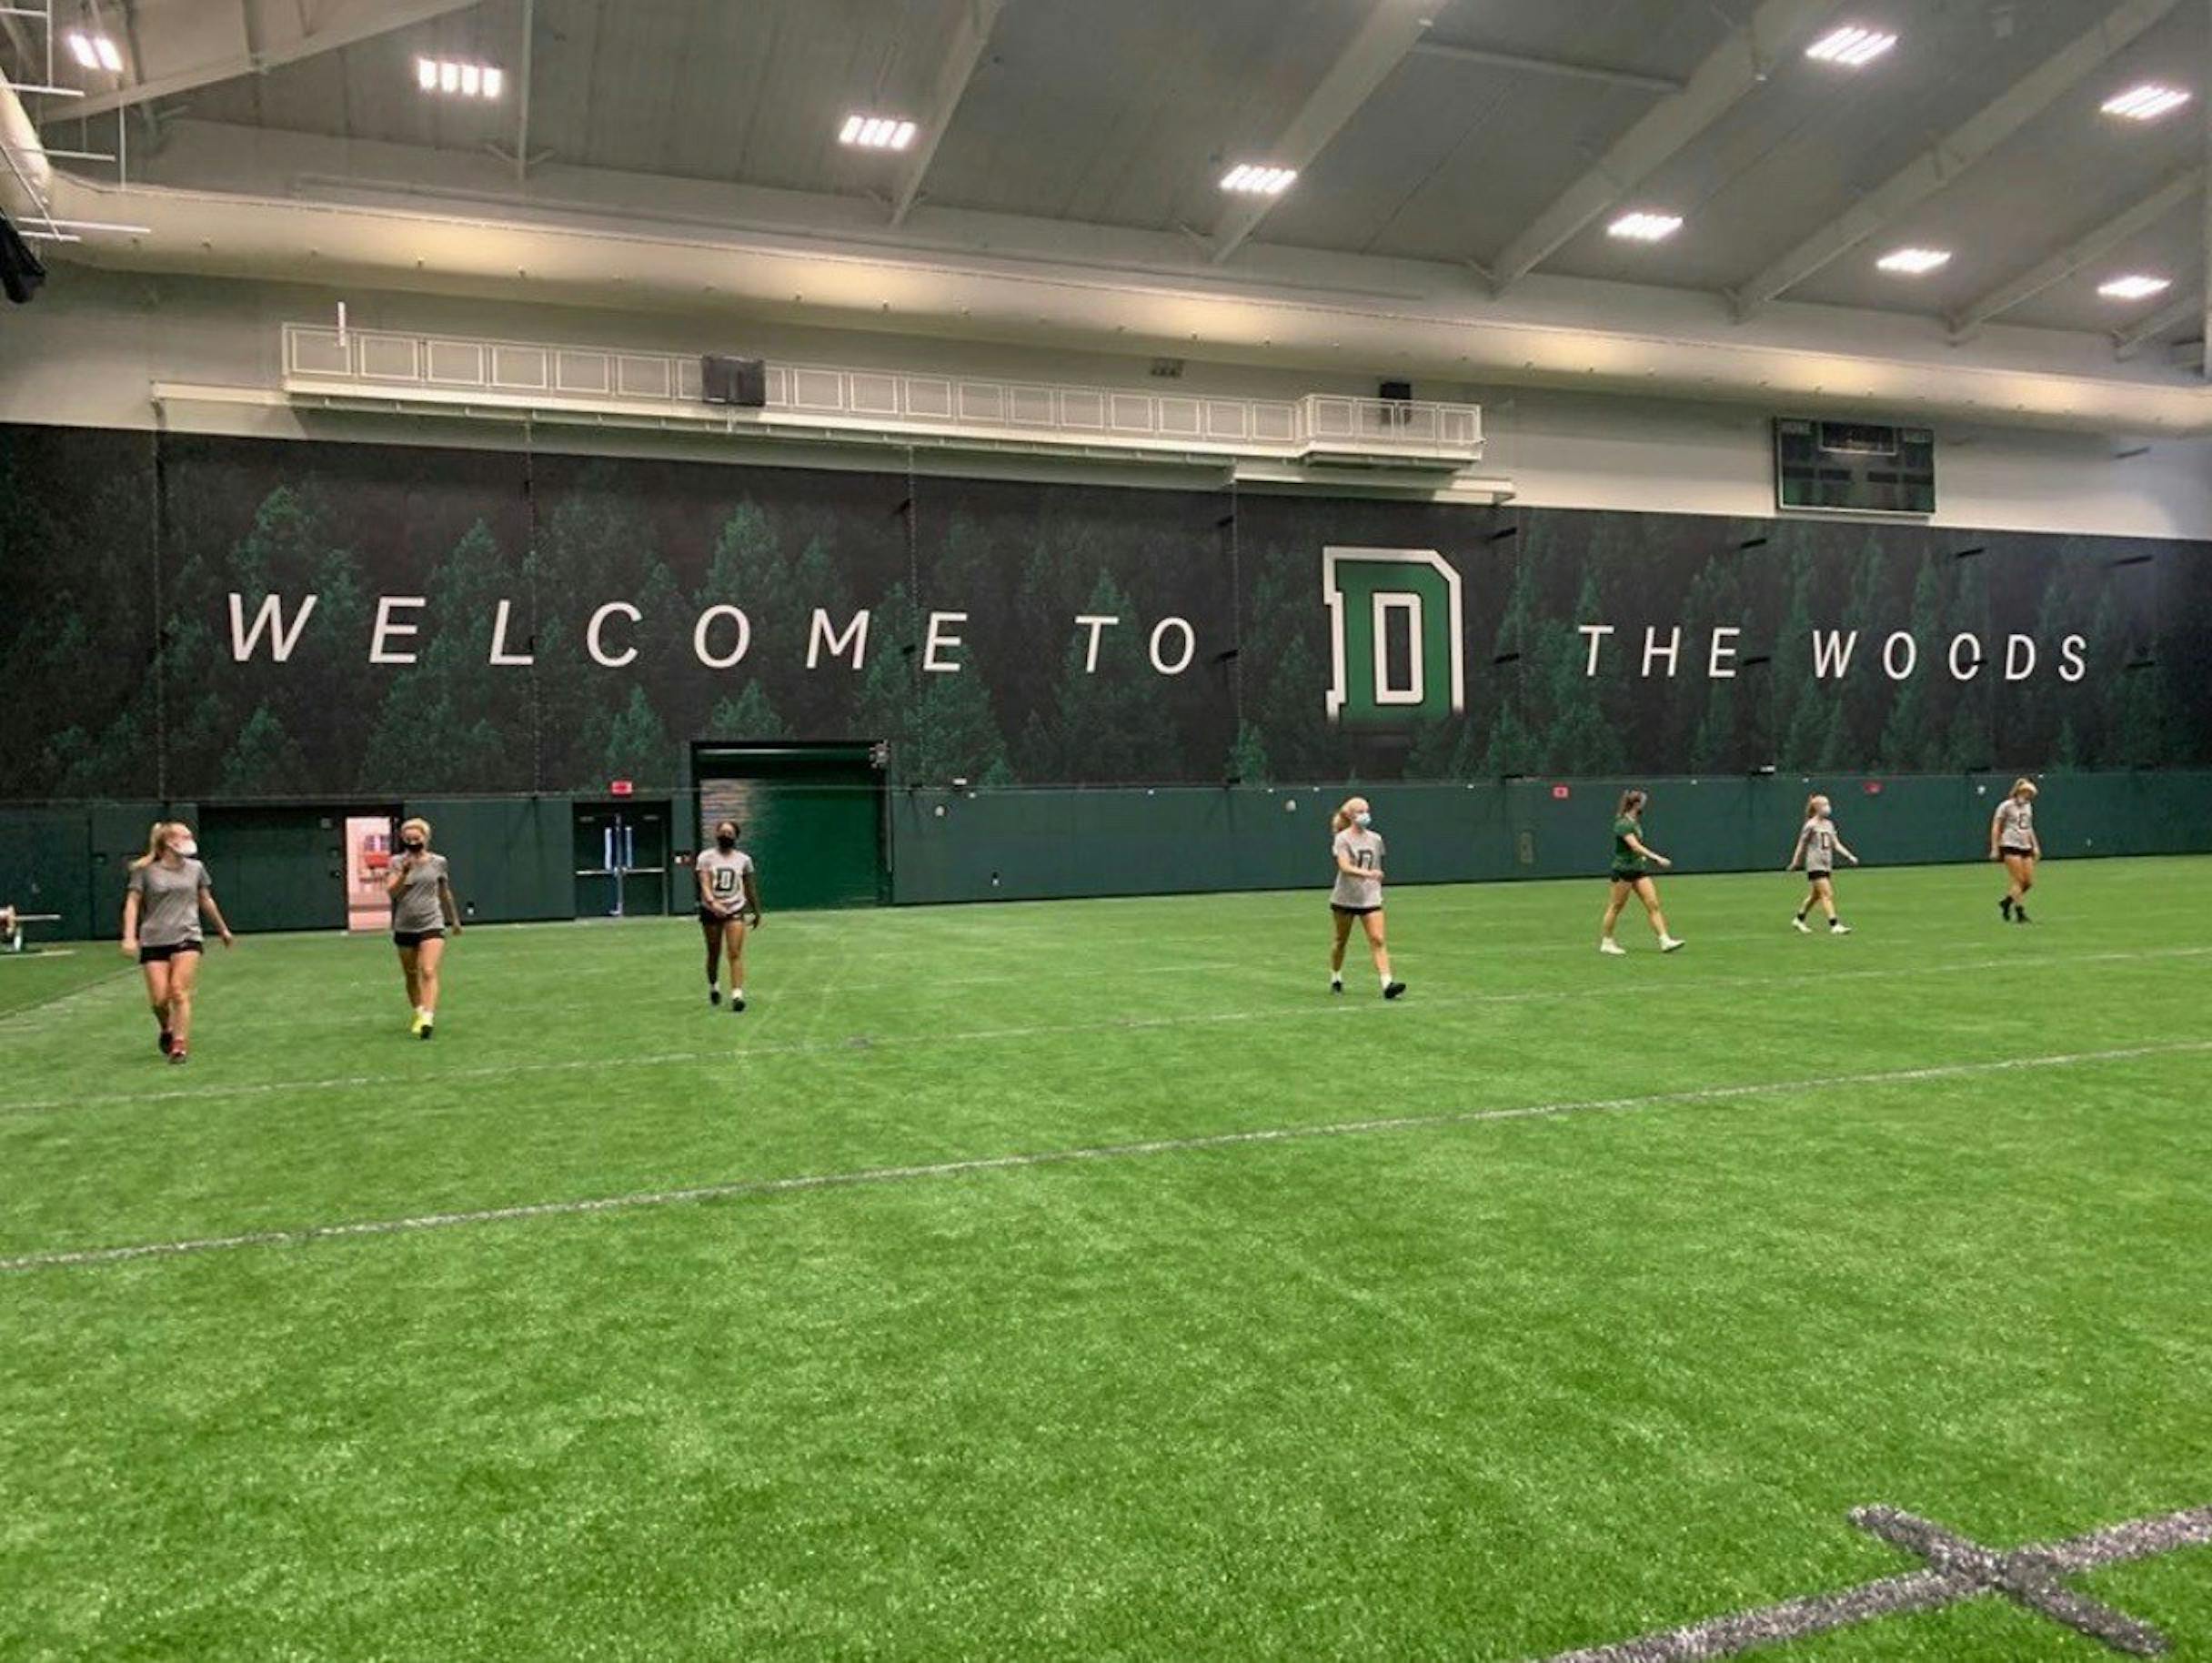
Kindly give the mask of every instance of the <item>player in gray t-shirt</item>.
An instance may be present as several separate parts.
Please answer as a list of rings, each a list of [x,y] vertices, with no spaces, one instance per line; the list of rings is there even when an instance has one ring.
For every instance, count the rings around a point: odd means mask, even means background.
[[[1854,865],[1860,863],[1855,853],[1843,842],[1831,816],[1832,804],[1826,796],[1816,792],[1809,798],[1797,842],[1785,871],[1795,869],[1802,860],[1809,883],[1808,893],[1795,915],[1794,927],[1801,933],[1811,933],[1805,918],[1815,902],[1824,909],[1832,936],[1852,932],[1838,916],[1833,891],[1834,861],[1838,854]]]
[[[2025,910],[2025,896],[2034,884],[2041,848],[2034,822],[2034,802],[2039,791],[2032,781],[2025,778],[2017,779],[2008,796],[1999,803],[1991,821],[1989,836],[1990,859],[2003,861],[2010,878],[2007,889],[1999,904],[2002,917],[2024,924],[2031,922]]]
[[[157,1048],[175,1065],[187,1062],[196,981],[203,946],[202,916],[214,925],[226,948],[236,940],[216,902],[208,872],[197,857],[197,846],[190,827],[180,821],[157,821],[151,827],[146,852],[131,865],[123,912],[121,952],[140,963],[152,1013],[159,1027]]]
[[[411,818],[400,827],[400,851],[387,877],[387,888],[393,903],[392,929],[412,1012],[410,1031],[425,1042],[432,1038],[441,989],[442,961],[447,933],[457,937],[462,930],[446,858],[430,851],[431,826],[426,819]]]
[[[1397,999],[1406,991],[1405,984],[1393,976],[1386,943],[1382,898],[1384,842],[1372,828],[1372,811],[1365,798],[1348,799],[1333,815],[1332,853],[1336,873],[1331,895],[1334,941],[1331,961],[1331,990],[1337,994],[1342,992],[1342,966],[1351,926],[1356,918],[1366,934],[1384,999]]]

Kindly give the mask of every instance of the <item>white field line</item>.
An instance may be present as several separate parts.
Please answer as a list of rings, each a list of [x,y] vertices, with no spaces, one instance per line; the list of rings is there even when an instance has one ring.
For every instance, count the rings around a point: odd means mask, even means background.
[[[1055,1164],[1128,1159],[1309,1140],[1711,1103],[1772,1095],[1833,1092],[1837,1086],[1904,1084],[2212,1051],[2212,1039],[2084,1051],[1616,1096],[1250,1130],[771,1178],[731,1181],[645,1192],[95,1248],[52,1250],[0,1258],[0,1274],[74,1267],[264,1246],[296,1245],[532,1219],[629,1211],[729,1199],[968,1175]]]
[[[762,1056],[861,1052],[915,1046],[991,1043],[1097,1033],[1160,1031],[1204,1026],[1321,1020],[1340,1022],[1376,1002],[1370,997],[1330,999],[1317,980],[1315,999],[1297,1006],[1143,1017],[1113,1017],[1087,1022],[760,1043],[729,1048],[546,1060],[447,1070],[413,1083],[421,1084],[702,1063],[730,1063]],[[85,1094],[0,1104],[0,1118],[66,1110],[367,1088],[391,1089],[395,1075],[364,1074],[103,1094]],[[1774,976],[1684,981],[1673,991],[1695,992],[1882,980],[2015,967],[2020,961],[2006,958]],[[1395,1006],[1395,1013],[1620,998],[1620,984],[1410,999]],[[2212,946],[2076,955],[2064,962],[2070,965],[2212,955]],[[1639,983],[1638,1001],[1647,1001],[1665,990]]]

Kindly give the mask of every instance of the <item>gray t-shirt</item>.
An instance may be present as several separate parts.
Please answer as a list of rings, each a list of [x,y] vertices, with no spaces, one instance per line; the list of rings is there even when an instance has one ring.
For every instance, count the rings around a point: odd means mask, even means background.
[[[739,849],[725,853],[717,846],[699,851],[695,861],[696,871],[706,875],[705,892],[707,903],[731,914],[744,904],[743,880],[753,865],[750,856]]]
[[[1999,836],[2000,848],[2024,852],[2032,852],[2034,845],[2033,804],[2008,796],[1997,808],[1995,819]]]
[[[445,920],[439,896],[439,884],[447,879],[447,858],[431,852],[409,856],[403,853],[400,861],[407,862],[400,887],[394,900],[392,929],[397,932],[421,932],[445,928]]]
[[[1832,874],[1834,871],[1836,828],[1832,819],[1816,818],[1808,820],[1801,830],[1805,872],[1809,874]]]
[[[186,857],[174,868],[161,860],[131,869],[127,888],[141,897],[137,940],[145,947],[174,947],[203,941],[198,903],[201,892],[211,890],[211,881],[204,864],[196,858]]]
[[[1355,827],[1335,833],[1332,846],[1332,856],[1339,861],[1347,861],[1364,871],[1382,871],[1385,842],[1378,832]],[[1336,906],[1372,909],[1382,905],[1382,882],[1374,877],[1352,877],[1338,866],[1330,901]]]

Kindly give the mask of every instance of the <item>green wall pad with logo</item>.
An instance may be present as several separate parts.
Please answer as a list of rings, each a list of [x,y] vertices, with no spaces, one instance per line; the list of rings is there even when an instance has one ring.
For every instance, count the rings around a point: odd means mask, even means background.
[[[1195,790],[898,791],[891,801],[899,902],[920,903],[1327,886],[1331,812],[1354,790],[1371,798],[1394,883],[1601,877],[1610,849],[1610,828],[1619,791],[1632,782],[1653,792],[1644,824],[1651,843],[1674,859],[1678,872],[1781,869],[1789,858],[1808,794],[1826,791],[1844,837],[1870,865],[1962,862],[1986,858],[1989,818],[2012,781],[2008,774],[1834,780],[1774,776]],[[2046,775],[2036,819],[2046,852],[2055,857],[2212,852],[2212,772],[2145,771]]]
[[[761,745],[702,744],[693,747],[692,766],[698,787],[697,847],[711,847],[714,823],[727,818],[740,824],[742,846],[756,862],[764,910],[810,909],[874,905],[890,898],[882,776],[865,744]]]

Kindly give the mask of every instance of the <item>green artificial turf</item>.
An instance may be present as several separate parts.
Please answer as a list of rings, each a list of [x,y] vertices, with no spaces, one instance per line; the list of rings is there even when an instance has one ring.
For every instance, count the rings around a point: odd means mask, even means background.
[[[1664,960],[1632,918],[1623,961],[1593,951],[1603,883],[1403,890],[1390,917],[1407,1000],[1385,1005],[1356,950],[1343,998],[1326,993],[1321,898],[1274,894],[769,917],[740,1016],[707,1006],[687,921],[477,929],[454,946],[437,1039],[416,1043],[384,942],[251,935],[206,960],[193,1063],[164,1066],[133,975],[1,1000],[0,1259],[416,1218],[428,1227],[0,1273],[0,1655],[9,1658],[1540,1657],[1912,1567],[1844,1515],[1885,1501],[2002,1548],[2212,1501],[2212,951],[2194,888],[2212,862],[2051,864],[2030,928],[2000,923],[1992,868],[1845,873],[1847,940],[1790,932],[1798,885],[1780,875],[1667,880],[1682,953]],[[1775,1657],[1953,1659],[2109,1656],[2040,1618],[1986,1600],[1791,1645]],[[2212,1549],[2083,1577],[2076,1586],[2212,1657]],[[871,1180],[476,1223],[434,1215],[860,1172]],[[901,1176],[897,1168],[1195,1139],[1202,1144]],[[1225,1135],[1411,1117],[1421,1124],[1276,1139]],[[111,948],[52,962],[109,973]]]

